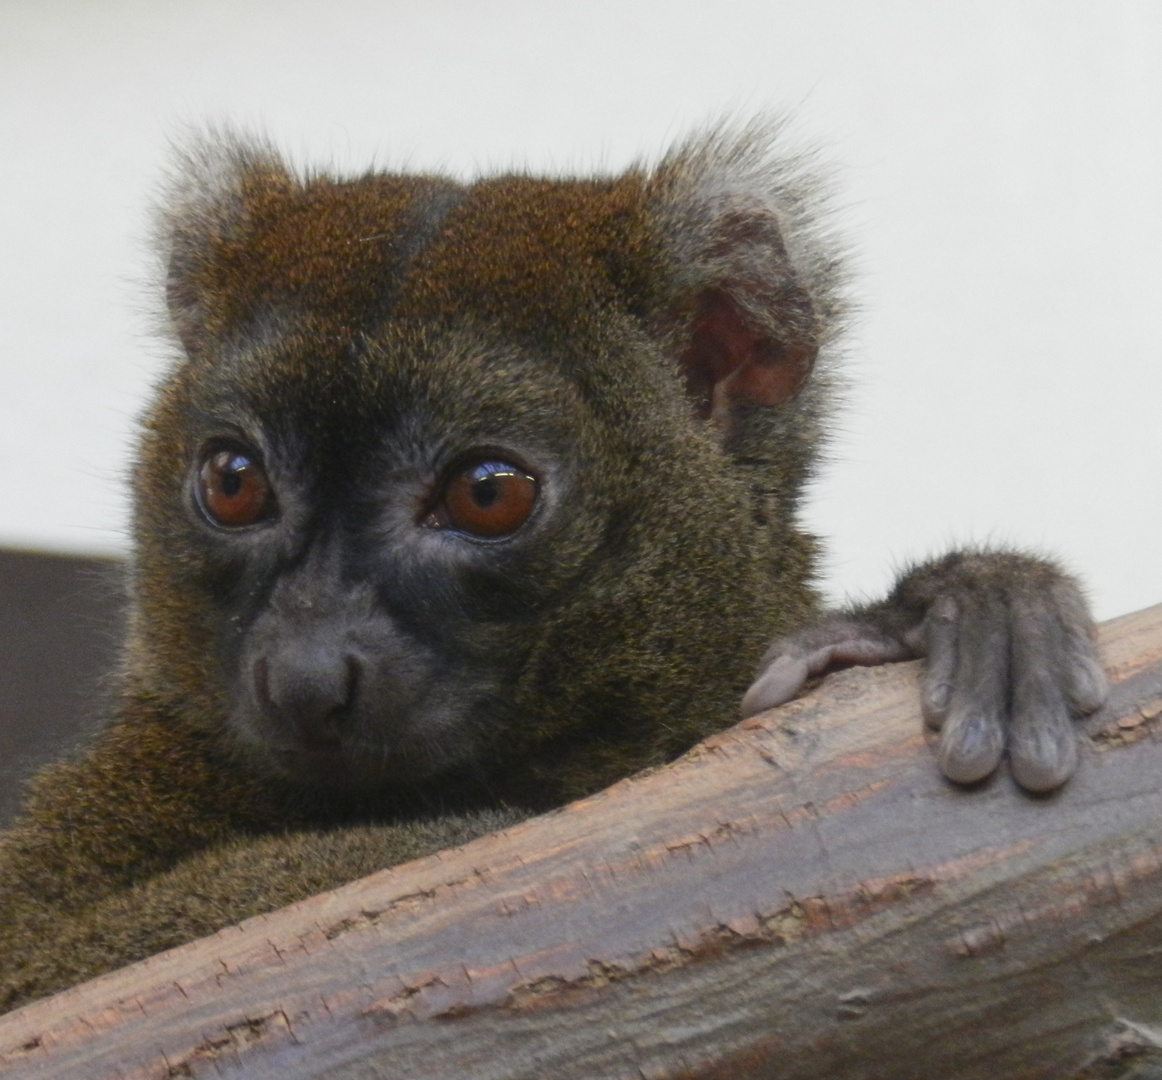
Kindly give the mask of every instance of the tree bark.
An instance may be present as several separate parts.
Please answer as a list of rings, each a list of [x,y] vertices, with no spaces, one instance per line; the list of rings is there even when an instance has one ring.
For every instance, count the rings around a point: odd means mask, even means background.
[[[0,1019],[0,1070],[6,1078],[163,1078],[545,1078],[713,1078],[982,1080],[1162,1075],[1162,610],[1160,606],[1107,623],[1100,633],[1113,687],[1109,705],[1086,724],[1080,773],[1052,798],[1029,798],[1003,773],[968,791],[941,779],[919,716],[916,663],[841,672],[798,701],[724,731],[668,767],[629,779],[592,798],[457,849],[383,872],[27,1006]]]

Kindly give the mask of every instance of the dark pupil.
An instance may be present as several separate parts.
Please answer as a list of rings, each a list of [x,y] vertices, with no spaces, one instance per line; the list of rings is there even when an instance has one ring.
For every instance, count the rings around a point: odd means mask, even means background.
[[[472,486],[472,497],[477,506],[481,508],[488,508],[496,502],[500,494],[500,488],[495,475],[488,475],[477,479]]]
[[[248,463],[245,459],[235,458],[223,468],[220,479],[222,493],[229,498],[233,498],[241,492],[243,484],[242,473]]]

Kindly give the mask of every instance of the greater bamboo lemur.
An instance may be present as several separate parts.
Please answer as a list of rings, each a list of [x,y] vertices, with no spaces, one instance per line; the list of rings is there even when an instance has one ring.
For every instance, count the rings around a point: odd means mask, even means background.
[[[442,177],[374,172],[350,179],[292,172],[263,141],[208,137],[183,153],[161,227],[168,313],[180,352],[147,416],[133,476],[135,503],[131,622],[116,713],[88,751],[36,778],[23,816],[0,844],[0,1003],[6,1007],[372,870],[449,845],[667,760],[739,715],[784,700],[827,666],[927,656],[923,711],[942,732],[939,764],[953,781],[972,781],[996,769],[1006,750],[1016,781],[1034,792],[1061,785],[1076,765],[1072,716],[1095,709],[1105,693],[1086,607],[1074,582],[1051,563],[1012,552],[957,552],[904,574],[887,601],[839,612],[822,611],[815,591],[816,541],[798,526],[797,506],[830,423],[844,276],[809,167],[780,155],[775,124],[709,131],[677,146],[657,164],[612,177],[549,179],[509,173],[463,185]]]

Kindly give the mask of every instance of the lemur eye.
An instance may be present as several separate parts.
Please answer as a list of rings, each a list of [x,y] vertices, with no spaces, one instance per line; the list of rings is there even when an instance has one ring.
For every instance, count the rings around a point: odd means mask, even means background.
[[[514,533],[530,516],[538,495],[538,481],[523,469],[510,463],[497,460],[475,461],[453,473],[444,484],[435,505],[422,522],[427,527],[453,530],[477,537],[495,538]]]
[[[224,528],[239,528],[255,524],[272,517],[275,511],[275,501],[272,488],[265,471],[253,453],[239,447],[225,448],[219,447],[206,454],[198,473],[196,489],[199,505],[208,519],[214,524]]]

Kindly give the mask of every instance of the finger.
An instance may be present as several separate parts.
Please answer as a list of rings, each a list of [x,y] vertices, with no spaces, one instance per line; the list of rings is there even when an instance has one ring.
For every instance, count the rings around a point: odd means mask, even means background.
[[[1060,787],[1076,770],[1078,762],[1078,743],[1071,716],[1062,697],[1055,706],[1042,700],[1035,705],[1027,705],[1014,717],[1010,733],[1010,757],[1013,776],[1022,787],[1031,792],[1044,793]]]
[[[1067,689],[1072,710],[1077,715],[1087,715],[1094,712],[1104,704],[1109,694],[1108,680],[1092,641],[1087,638],[1076,647],[1071,643],[1067,685]]]
[[[922,626],[923,649],[926,660],[921,692],[921,705],[924,718],[929,727],[935,730],[941,729],[947,717],[951,703],[958,656],[957,643],[958,606],[952,595],[943,595],[934,602],[927,615]]]
[[[794,697],[802,687],[809,675],[807,659],[802,655],[797,653],[784,653],[771,661],[745,693],[740,709],[743,719],[784,703]]]
[[[943,726],[938,754],[941,770],[948,779],[958,783],[972,783],[982,779],[995,771],[1003,755],[1005,742],[1003,723],[998,713],[970,706],[966,708],[953,708]]]
[[[943,725],[938,754],[942,770],[949,779],[962,783],[976,782],[994,771],[1003,756],[1005,741],[1005,720],[1008,702],[1009,650],[1008,620],[1002,606],[986,600],[961,597],[958,603],[957,663],[947,715]]]
[[[741,711],[743,718],[786,702],[795,696],[809,678],[839,667],[854,665],[875,665],[909,658],[914,653],[898,640],[875,626],[844,615],[826,619],[794,635],[776,640],[765,654],[759,674],[743,697]]]
[[[1063,784],[1076,769],[1078,758],[1077,742],[1072,713],[1066,690],[1074,661],[1068,633],[1057,611],[1045,602],[1015,597],[1011,603],[1012,712],[1009,749],[1013,776],[1022,787],[1035,792],[1051,791]]]
[[[1078,589],[1070,582],[1063,582],[1053,590],[1058,612],[1065,634],[1065,659],[1066,691],[1073,712],[1078,715],[1087,715],[1099,709],[1109,695],[1108,681],[1093,638],[1092,625],[1086,604]]]

